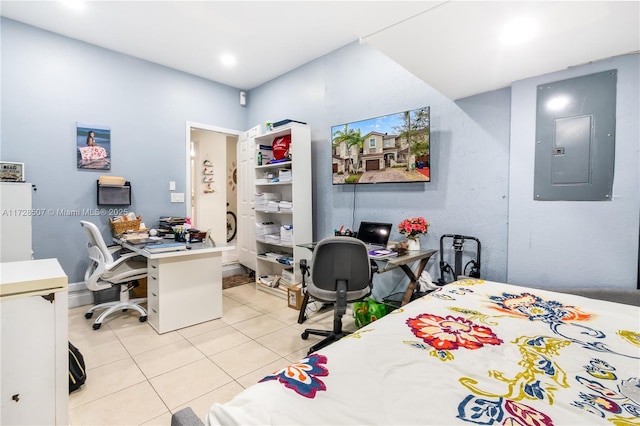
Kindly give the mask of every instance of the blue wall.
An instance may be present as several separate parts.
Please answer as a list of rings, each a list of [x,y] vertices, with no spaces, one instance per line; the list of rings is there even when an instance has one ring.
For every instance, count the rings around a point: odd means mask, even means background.
[[[433,224],[428,235],[422,237],[423,247],[438,248],[440,235],[453,233],[474,236],[482,241],[482,278],[506,282],[511,261],[507,245],[513,227],[511,212],[527,207],[520,193],[522,182],[534,179],[528,172],[511,179],[522,161],[532,161],[521,147],[529,143],[530,129],[535,126],[535,114],[530,110],[536,84],[547,76],[520,82],[510,87],[453,102],[367,44],[352,43],[248,92],[246,109],[237,105],[238,90],[3,19],[2,24],[2,160],[27,162],[27,178],[38,185],[34,208],[95,208],[95,181],[100,172],[77,171],[75,163],[75,122],[106,124],[112,128],[113,168],[108,174],[125,176],[134,186],[134,204],[130,207],[153,219],[162,214],[184,214],[184,205],[169,204],[168,180],[176,180],[179,192],[185,190],[185,121],[192,121],[239,130],[285,118],[307,121],[312,128],[314,235],[316,239],[329,235],[336,226],[356,227],[361,220],[372,219],[396,223],[409,216],[422,215]],[[424,106],[432,107],[432,182],[427,184],[392,184],[361,186],[332,186],[331,179],[330,129],[333,125]],[[625,189],[621,201],[586,208],[574,227],[568,219],[571,234],[585,231],[578,226],[597,209],[607,208],[610,222],[622,218],[627,236],[622,241],[623,249],[615,253],[616,274],[610,274],[608,259],[599,258],[602,264],[592,276],[592,283],[608,283],[619,288],[635,288],[638,250],[638,104],[624,91],[638,87],[638,54],[628,58],[613,59],[604,66],[623,69],[623,86],[619,88],[618,142],[624,157],[616,158],[616,188]],[[72,282],[81,281],[85,262],[84,239],[76,217],[43,217],[34,219],[34,250],[37,258],[58,257]],[[518,258],[518,273],[533,274],[560,261],[567,271],[584,266],[584,259],[593,259],[593,247],[580,241],[568,252],[557,253],[541,265]],[[376,296],[404,289],[407,281],[398,271],[377,276]],[[530,284],[553,286],[576,286],[569,276],[539,275]],[[554,235],[547,235],[528,256],[537,256],[558,244]],[[593,71],[593,65],[555,73],[551,81]],[[599,232],[597,242],[609,246],[619,241],[619,234]],[[437,279],[440,274],[436,258],[429,263],[429,272]],[[620,187],[619,177],[633,181]],[[107,218],[101,217],[106,237]],[[538,221],[554,220],[553,214]],[[445,246],[446,260],[452,251]],[[402,238],[395,231],[391,239]],[[564,213],[580,214],[570,209]]]
[[[245,129],[245,109],[238,104],[238,90],[184,73],[47,32],[3,18],[1,22],[2,74],[1,135],[0,156],[2,160],[25,162],[26,179],[38,186],[33,198],[33,208],[74,210],[96,208],[96,181],[101,174],[123,176],[132,183],[133,202],[129,209],[143,215],[152,227],[161,215],[185,216],[185,203],[170,204],[169,180],[176,181],[178,193],[186,190],[186,122],[191,121],[240,130]],[[110,236],[107,216],[89,217],[72,217],[54,214],[33,218],[33,248],[35,259],[57,257],[72,283],[83,281],[86,264],[86,238],[79,224],[79,219],[98,222],[106,238]],[[110,171],[78,170],[76,164],[76,122],[109,126],[111,130],[112,167]]]
[[[640,109],[639,93],[640,55],[634,54],[603,60],[571,69],[519,81],[512,85],[511,147],[508,272],[508,282],[549,287],[559,282],[568,287],[635,288],[638,263],[638,231],[640,208],[640,129],[639,125]],[[533,201],[533,179],[535,151],[536,86],[543,84],[600,72],[617,69],[615,149],[615,164],[612,200],[599,202]]]
[[[422,215],[432,223],[429,234],[421,239],[423,246],[438,248],[440,235],[455,233],[478,237],[482,243],[482,278],[541,287],[584,287],[635,288],[637,284],[639,219],[640,214],[639,101],[640,54],[622,56],[516,82],[511,87],[455,101],[451,101],[368,45],[353,43],[274,80],[252,91],[248,123],[260,123],[263,117],[292,118],[309,122],[312,128],[314,190],[315,238],[326,236],[338,225],[357,226],[360,220],[375,219],[396,223],[407,216]],[[535,134],[536,85],[601,71],[618,68],[615,177],[613,201],[607,202],[534,202],[532,193]],[[430,104],[432,117],[432,183],[423,186],[393,185],[346,187],[331,185],[330,127],[334,125],[418,107]],[[378,276],[375,296],[380,296],[395,288],[402,290],[407,283],[402,273]],[[434,278],[440,275],[437,261],[430,261],[428,270]],[[450,247],[445,246],[445,260],[451,263],[452,255]]]
[[[275,120],[287,118],[308,122],[312,130],[314,214],[314,235],[316,239],[331,235],[333,229],[342,225],[356,228],[361,220],[377,220],[396,224],[406,217],[423,216],[432,224],[429,233],[421,238],[422,247],[438,248],[441,234],[460,234],[478,237],[482,244],[482,277],[502,281],[506,280],[510,90],[505,89],[453,102],[370,46],[353,43],[250,91],[248,115],[249,124],[263,123],[265,119]],[[431,106],[432,183],[423,184],[394,184],[351,186],[332,186],[331,127],[339,124],[425,106]],[[375,297],[406,289],[407,280],[400,270],[376,276]],[[429,262],[428,269],[434,279],[440,277],[437,257]],[[445,245],[445,259],[453,265],[453,253]],[[391,239],[400,240],[404,238],[394,229]],[[475,250],[475,245],[470,243],[466,248]]]

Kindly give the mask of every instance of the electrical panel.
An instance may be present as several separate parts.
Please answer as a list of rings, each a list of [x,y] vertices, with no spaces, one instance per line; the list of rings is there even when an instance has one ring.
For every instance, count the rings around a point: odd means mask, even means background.
[[[534,186],[534,200],[598,201],[611,200],[614,172],[616,97],[617,70],[610,70],[603,72],[541,85],[537,89],[537,102]]]

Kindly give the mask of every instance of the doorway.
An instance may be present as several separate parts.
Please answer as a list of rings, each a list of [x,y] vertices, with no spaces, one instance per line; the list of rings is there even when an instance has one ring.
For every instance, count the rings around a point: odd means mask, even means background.
[[[237,212],[237,162],[236,157],[239,132],[235,131],[197,123],[187,122],[187,176],[189,200],[187,204],[187,216],[190,217],[194,226],[202,231],[210,230],[216,244],[228,244],[235,245],[235,237],[227,242],[227,212]],[[231,275],[243,270],[239,267],[237,250],[222,252],[223,276]]]

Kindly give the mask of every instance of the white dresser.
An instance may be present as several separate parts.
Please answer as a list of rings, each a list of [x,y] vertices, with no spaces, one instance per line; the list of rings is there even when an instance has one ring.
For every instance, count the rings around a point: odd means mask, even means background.
[[[43,259],[0,263],[0,384],[0,425],[68,425],[68,312],[67,277],[56,259]]]

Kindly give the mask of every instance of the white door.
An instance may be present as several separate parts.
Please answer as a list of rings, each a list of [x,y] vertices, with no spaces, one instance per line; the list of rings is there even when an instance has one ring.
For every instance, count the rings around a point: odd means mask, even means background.
[[[256,270],[255,218],[254,196],[255,194],[255,143],[254,139],[260,132],[260,127],[259,125],[239,135],[237,152],[238,176],[238,228],[237,245],[238,259],[240,264],[254,271]]]

